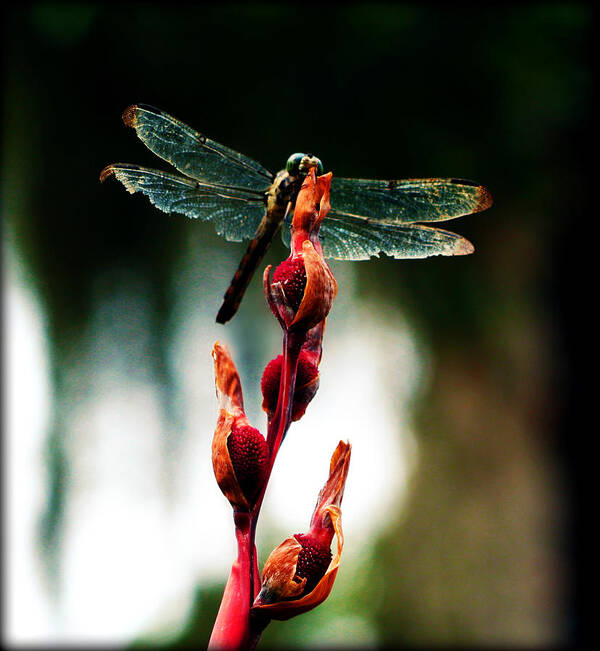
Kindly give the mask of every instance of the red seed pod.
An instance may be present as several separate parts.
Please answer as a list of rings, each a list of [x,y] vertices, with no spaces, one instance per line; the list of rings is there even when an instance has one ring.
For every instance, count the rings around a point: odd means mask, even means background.
[[[261,381],[261,389],[263,396],[263,402],[262,407],[264,411],[271,416],[275,411],[278,399],[280,385],[281,371],[284,356],[280,354],[269,362],[265,368]]]
[[[250,425],[244,411],[243,400],[240,378],[232,358],[226,347],[216,342],[213,348],[216,392],[219,400],[219,414],[212,444],[212,460],[215,477],[220,488],[236,511],[246,512],[250,510],[262,490],[266,478],[269,456],[267,443],[261,433]]]
[[[314,355],[304,349],[300,354],[298,361],[295,389],[293,399],[292,420],[297,421],[303,416],[309,403],[315,395],[319,385],[319,376],[318,367],[314,360]],[[261,382],[261,388],[263,395],[263,409],[270,417],[274,414],[277,404],[279,392],[283,359],[281,354],[268,363],[263,374]]]
[[[227,440],[227,445],[233,469],[241,489],[249,504],[253,504],[262,489],[266,475],[268,460],[268,446],[262,434],[255,428],[249,425],[236,426],[234,425]]]

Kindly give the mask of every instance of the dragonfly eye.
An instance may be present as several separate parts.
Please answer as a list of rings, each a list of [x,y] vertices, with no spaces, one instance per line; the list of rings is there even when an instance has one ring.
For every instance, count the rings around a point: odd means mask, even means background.
[[[295,153],[290,156],[287,162],[286,167],[287,172],[292,176],[305,176],[311,168],[316,168],[317,175],[323,174],[324,168],[320,159],[310,154]]]
[[[288,159],[286,165],[286,169],[288,173],[292,176],[298,176],[300,169],[300,164],[302,160],[306,155],[302,153],[293,153]]]

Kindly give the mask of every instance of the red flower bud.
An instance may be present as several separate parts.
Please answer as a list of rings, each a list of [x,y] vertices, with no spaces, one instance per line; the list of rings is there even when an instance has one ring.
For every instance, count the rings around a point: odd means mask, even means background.
[[[226,348],[217,342],[213,348],[216,390],[220,408],[218,421],[212,444],[212,459],[216,480],[221,490],[237,511],[249,511],[263,488],[267,472],[269,456],[267,443],[261,433],[250,425],[244,411],[240,379],[232,359]]]
[[[326,599],[333,587],[343,547],[343,537],[340,508],[349,466],[351,446],[340,441],[331,459],[329,478],[319,495],[308,532],[288,538],[271,553],[263,569],[261,590],[254,602],[252,611],[272,619],[284,620],[312,609]],[[334,535],[337,539],[337,549],[335,555],[331,556],[330,545]]]
[[[272,281],[268,280],[271,267],[266,268],[263,278],[267,299],[272,311],[285,329],[298,331],[311,329],[327,317],[337,290],[337,284],[323,256],[318,234],[320,224],[330,209],[329,198],[332,173],[317,178],[313,169],[305,179],[297,198],[292,225],[291,248],[291,256],[277,268]]]
[[[319,385],[319,376],[318,367],[309,351],[303,349],[300,354],[298,362],[295,388],[293,397],[292,416],[292,421],[297,421],[302,417],[309,403],[315,395]],[[262,376],[261,385],[263,396],[262,408],[271,418],[275,412],[278,400],[283,359],[281,354],[268,363]]]

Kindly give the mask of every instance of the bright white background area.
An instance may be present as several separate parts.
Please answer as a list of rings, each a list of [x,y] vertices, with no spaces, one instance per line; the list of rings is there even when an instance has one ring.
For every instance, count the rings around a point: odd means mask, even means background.
[[[186,619],[196,584],[225,581],[235,553],[230,507],[215,483],[211,463],[211,441],[217,414],[210,349],[217,338],[229,347],[240,369],[247,411],[254,425],[266,432],[266,419],[260,408],[260,373],[269,360],[281,351],[281,335],[275,319],[254,353],[263,357],[257,371],[245,371],[239,359],[254,331],[244,331],[241,320],[223,329],[207,309],[224,288],[199,287],[194,279],[198,260],[190,253],[172,280],[176,301],[170,332],[169,367],[174,387],[167,410],[146,354],[149,336],[144,280],[123,276],[117,293],[98,287],[96,307],[79,349],[73,352],[61,403],[56,403],[51,382],[44,313],[34,291],[25,282],[26,274],[11,250],[5,247],[4,310],[4,587],[5,642],[25,644],[95,643],[126,644],[142,633],[176,635]],[[293,424],[277,459],[259,524],[258,549],[263,560],[269,552],[265,541],[280,540],[307,527],[319,490],[327,477],[330,457],[340,438],[352,442],[352,459],[343,505],[343,521],[346,543],[333,596],[344,594],[378,534],[401,511],[417,457],[410,421],[410,402],[426,380],[422,356],[400,312],[360,300],[356,293],[352,266],[333,267],[340,287],[325,333],[320,389],[301,422]],[[57,589],[44,580],[39,523],[46,505],[49,478],[45,462],[45,444],[54,410],[62,410],[63,437],[69,470],[63,526],[60,533]],[[348,613],[311,642],[329,643],[337,630],[359,642],[376,643],[374,627],[359,615]],[[236,259],[209,262],[226,274]]]

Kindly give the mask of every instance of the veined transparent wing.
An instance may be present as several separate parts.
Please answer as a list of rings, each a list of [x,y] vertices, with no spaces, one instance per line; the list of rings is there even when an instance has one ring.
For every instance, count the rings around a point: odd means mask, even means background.
[[[485,187],[467,180],[434,178],[428,179],[412,179],[392,181],[337,178],[332,179],[331,201],[332,209],[321,224],[320,237],[325,257],[342,260],[365,260],[382,253],[395,258],[423,258],[436,255],[462,255],[471,253],[474,249],[471,243],[460,235],[444,230],[416,223],[444,221],[484,210],[492,204],[491,195]],[[285,228],[282,232],[285,239],[290,240]]]
[[[189,217],[213,222],[218,234],[230,241],[239,241],[252,238],[265,212],[264,194],[258,191],[241,188],[235,188],[202,182],[170,173],[129,164],[119,164],[108,165],[101,173],[100,180],[103,181],[113,174],[130,193],[141,192],[159,209],[168,213],[179,213]]]
[[[485,187],[467,180],[438,178],[395,180],[374,180],[339,178],[333,177],[331,187],[331,206],[337,213],[366,218],[370,218],[382,223],[395,224],[444,221],[483,210],[489,207],[492,203],[491,195]]]
[[[424,258],[437,255],[449,256],[470,254],[475,250],[469,241],[456,233],[420,224],[391,224],[356,216],[347,215],[331,210],[321,224],[319,235],[324,257],[339,260],[354,261],[367,260],[373,257],[377,257],[382,253],[397,259],[411,259]],[[290,246],[290,229],[287,227],[282,230],[282,237],[286,246]]]
[[[204,136],[182,122],[162,111],[147,105],[140,104],[128,107],[123,114],[123,120],[126,125],[134,128],[141,141],[155,154],[172,165],[180,172],[191,178],[208,183],[265,191],[273,182],[273,174],[257,162],[231,149]]]
[[[341,214],[331,210],[321,224],[319,235],[325,257],[340,260],[366,260],[382,253],[398,259],[423,258],[438,255],[449,256],[471,254],[474,249],[471,243],[463,237],[455,233],[441,229],[418,224],[402,224],[386,223],[359,217]]]

